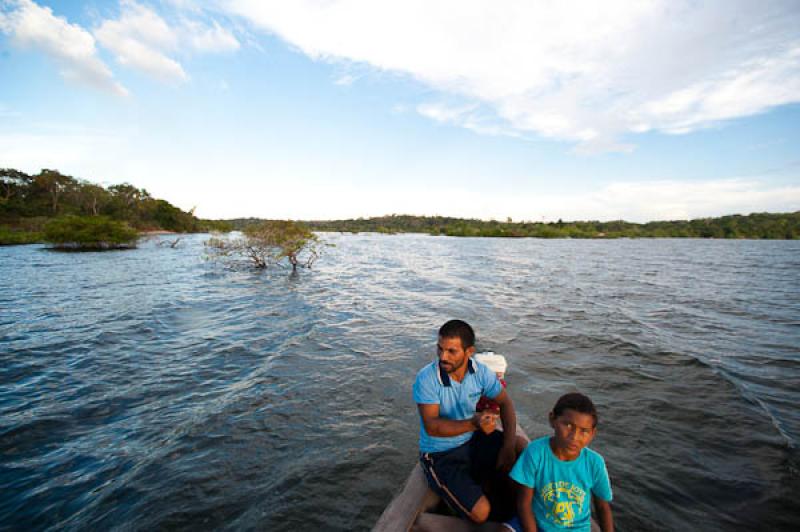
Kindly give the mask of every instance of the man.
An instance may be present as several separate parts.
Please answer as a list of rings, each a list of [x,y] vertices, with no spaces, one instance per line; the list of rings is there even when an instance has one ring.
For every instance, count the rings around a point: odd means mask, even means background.
[[[524,446],[524,441],[516,436],[516,418],[513,403],[493,371],[471,358],[475,351],[475,335],[471,326],[460,320],[450,320],[439,329],[437,348],[438,360],[420,370],[414,383],[413,394],[420,413],[420,458],[423,470],[432,489],[441,496],[456,513],[477,523],[485,522],[493,508],[484,488],[490,485],[501,490],[507,490],[510,486],[507,474]],[[499,405],[504,431],[494,431],[497,415],[489,412],[475,413],[475,405],[482,395],[495,400]],[[514,500],[506,493],[505,500]],[[493,517],[503,517],[495,512]]]

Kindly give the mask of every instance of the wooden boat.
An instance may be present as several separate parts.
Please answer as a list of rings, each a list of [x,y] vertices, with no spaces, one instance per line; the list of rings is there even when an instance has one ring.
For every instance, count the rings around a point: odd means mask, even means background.
[[[478,525],[455,516],[449,510],[443,500],[429,488],[420,464],[417,462],[402,489],[388,505],[373,528],[373,532],[493,532],[504,531],[508,532],[508,528],[497,522],[488,522]],[[506,368],[504,356],[488,352],[476,355],[502,360],[501,367],[493,370],[503,372]],[[529,437],[518,423],[515,432],[529,442]],[[592,532],[600,532],[600,528],[592,518],[591,524]]]
[[[403,488],[388,505],[371,531],[376,532],[488,532],[509,531],[502,524],[494,522],[488,522],[478,525],[452,515],[447,509],[443,500],[429,488],[420,464],[417,461]],[[527,434],[517,424],[517,434],[529,441]]]
[[[418,461],[402,489],[388,505],[371,531],[374,532],[508,532],[508,528],[497,522],[488,522],[478,525],[452,515],[441,498],[430,489]],[[516,433],[529,442],[529,438],[518,423]],[[592,532],[601,532],[598,524],[592,517],[591,526]]]

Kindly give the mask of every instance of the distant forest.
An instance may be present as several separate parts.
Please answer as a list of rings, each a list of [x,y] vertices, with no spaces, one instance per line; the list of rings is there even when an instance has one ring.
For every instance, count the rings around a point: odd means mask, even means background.
[[[162,199],[153,198],[147,191],[126,183],[105,187],[61,173],[57,170],[43,169],[38,174],[30,175],[20,171],[6,168],[0,170],[0,243],[24,243],[38,241],[43,227],[49,220],[66,216],[102,216],[122,222],[139,231],[163,230],[178,232],[202,232],[214,229],[229,230],[228,224],[198,219],[192,211],[186,212]]]
[[[549,238],[651,238],[656,237],[701,238],[800,239],[800,211],[784,214],[760,213],[696,219],[688,221],[663,221],[640,224],[622,221],[538,222],[488,221],[435,216],[421,216],[399,215],[331,221],[304,221],[313,231],[325,231],[357,233],[362,232],[374,232],[390,234],[403,233],[424,233],[434,235],[470,237],[526,237]],[[228,220],[236,230],[258,220],[252,219]]]
[[[239,230],[262,219],[206,220],[197,218],[192,211],[186,212],[162,199],[153,198],[147,191],[126,183],[105,187],[46,168],[34,176],[12,169],[0,169],[0,244],[38,242],[43,227],[50,220],[66,216],[102,216],[125,223],[138,231],[161,230],[177,232],[198,232]],[[471,237],[604,238],[641,237],[800,239],[800,211],[791,213],[759,213],[679,221],[665,221],[640,224],[622,221],[522,222],[454,218],[450,217],[397,215],[330,221],[303,221],[312,231],[343,232],[411,233]]]

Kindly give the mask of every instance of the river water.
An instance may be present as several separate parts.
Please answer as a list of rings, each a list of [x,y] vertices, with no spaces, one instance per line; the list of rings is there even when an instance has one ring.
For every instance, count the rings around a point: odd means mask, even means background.
[[[577,389],[593,397],[600,411],[600,426],[592,447],[606,457],[615,495],[613,507],[619,530],[797,530],[800,517],[800,241],[464,239],[418,235],[323,235],[333,245],[313,269],[293,278],[286,269],[257,273],[203,261],[203,235],[186,236],[175,250],[145,241],[138,250],[98,253],[58,253],[36,246],[0,247],[0,529],[105,530],[197,529],[271,530],[368,530],[400,487],[416,460],[418,420],[410,389],[417,370],[435,357],[436,329],[455,316],[474,324],[479,348],[506,354],[511,366],[506,378],[522,424],[531,437],[548,433],[546,415],[560,394]]]

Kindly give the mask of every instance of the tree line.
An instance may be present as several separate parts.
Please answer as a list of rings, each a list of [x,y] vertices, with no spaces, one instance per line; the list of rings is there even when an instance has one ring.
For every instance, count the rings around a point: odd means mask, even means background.
[[[468,237],[526,237],[549,238],[648,238],[661,237],[684,238],[800,239],[800,211],[791,213],[758,213],[688,220],[660,221],[639,224],[620,220],[607,222],[593,221],[522,222],[470,219],[401,215],[329,221],[308,221],[304,223],[314,231],[401,233],[425,233],[429,234]],[[247,225],[252,219],[230,220],[234,227]]]
[[[136,231],[163,230],[178,232],[196,232],[242,230],[265,221],[257,218],[244,218],[229,220],[205,220],[195,217],[193,210],[186,212],[162,199],[153,198],[146,190],[124,183],[106,187],[61,173],[57,170],[43,169],[38,174],[30,175],[15,169],[0,169],[0,245],[39,241],[46,224],[54,219],[69,217],[104,217],[125,224]],[[306,221],[302,223],[311,231],[332,232],[424,233],[434,235],[473,237],[602,238],[639,237],[800,239],[800,211],[791,213],[759,213],[687,220],[649,222],[642,224],[623,221],[520,222],[470,219],[436,216],[391,215],[378,217],[325,221]],[[83,220],[84,225],[100,226],[100,221]]]
[[[36,174],[31,175],[15,169],[0,169],[0,243],[21,243],[38,240],[46,224],[54,219],[65,217],[105,217],[118,222],[123,222],[136,231],[162,230],[180,232],[202,232],[214,229],[229,229],[226,224],[198,219],[194,214],[193,210],[186,212],[164,200],[152,197],[146,190],[127,183],[113,185],[106,187],[61,173],[57,170],[45,169]]]

